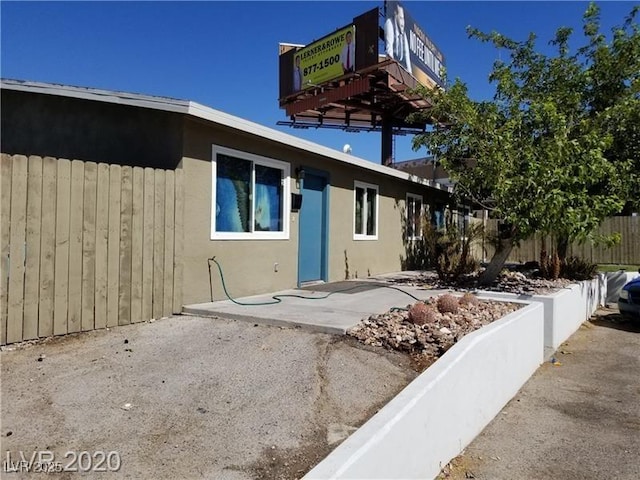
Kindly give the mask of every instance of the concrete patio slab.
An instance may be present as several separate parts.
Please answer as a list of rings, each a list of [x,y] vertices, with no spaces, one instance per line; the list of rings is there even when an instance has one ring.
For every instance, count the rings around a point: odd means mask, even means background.
[[[388,282],[378,278],[361,280],[352,280],[318,285],[301,289],[292,289],[269,294],[240,298],[235,301],[246,305],[239,305],[228,300],[189,305],[183,307],[183,314],[211,317],[221,317],[248,321],[260,324],[294,327],[301,327],[309,330],[335,334],[343,334],[361,320],[375,314],[383,313],[394,307],[404,307],[417,301],[408,294],[421,300],[440,294],[444,290],[427,290],[422,288],[409,286],[395,287]],[[282,299],[277,302],[273,297]]]

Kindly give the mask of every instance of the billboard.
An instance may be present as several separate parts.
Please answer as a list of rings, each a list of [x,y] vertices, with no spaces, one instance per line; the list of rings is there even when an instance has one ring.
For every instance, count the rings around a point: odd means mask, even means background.
[[[443,86],[440,70],[444,65],[444,58],[441,52],[413,19],[401,3],[397,1],[385,1],[385,17],[384,29],[385,51],[386,55],[395,60],[420,83],[428,87],[432,87],[436,85]]]
[[[292,88],[293,92],[316,86],[351,72],[355,71],[355,25],[350,25],[331,34],[295,52],[293,59],[293,84]]]
[[[281,53],[280,58],[280,81],[281,97],[310,88],[315,87],[356,70],[356,25],[350,25],[334,32],[302,48],[297,48]]]
[[[355,73],[378,62],[379,22],[379,8],[377,7],[354,18],[350,24],[340,28],[316,41],[306,46],[287,43],[279,43],[279,97],[282,103],[286,97],[320,86],[351,73]]]

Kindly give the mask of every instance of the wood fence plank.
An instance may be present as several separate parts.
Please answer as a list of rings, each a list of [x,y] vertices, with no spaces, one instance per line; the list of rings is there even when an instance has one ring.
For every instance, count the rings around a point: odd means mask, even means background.
[[[610,219],[610,232],[614,232],[621,233],[619,228],[618,223],[615,216]],[[608,263],[616,263],[616,259],[615,261],[616,256],[615,249],[613,248],[609,248],[608,250],[607,248],[608,258]]]
[[[44,157],[43,164],[41,223],[40,272],[38,326],[38,337],[44,337],[53,335],[54,299],[55,257],[56,242],[55,238],[56,228],[56,203],[57,159],[50,157]]]
[[[151,168],[145,168],[144,173],[144,190],[143,235],[143,253],[142,276],[142,320],[148,320],[154,318],[153,313],[153,282],[154,266],[153,262],[154,254],[154,219],[155,193],[155,171]]]
[[[630,218],[631,228],[631,246],[632,244],[631,253],[630,264],[640,265],[640,217],[636,216]]]
[[[59,159],[57,163],[56,198],[56,235],[54,285],[54,335],[67,334],[68,302],[69,249],[70,196],[71,176],[71,162],[66,159]]]
[[[131,274],[131,323],[145,320],[149,320],[142,317],[142,291],[143,273],[142,269],[143,263],[143,225],[144,203],[144,170],[140,167],[133,167],[133,193],[132,216],[132,228],[131,232],[132,242],[132,251],[131,255],[132,259]]]
[[[165,200],[164,196],[165,192],[165,175],[163,170],[155,169],[154,204],[154,259],[153,264],[154,268],[153,281],[153,314],[154,318],[158,318],[162,317],[163,309],[164,277],[163,273],[164,261],[164,220],[165,210],[164,206]]]
[[[109,165],[104,163],[99,163],[97,167],[96,219],[95,269],[95,317],[94,324],[96,329],[106,328],[107,322],[107,293],[108,271],[108,249],[109,227],[109,189],[110,185],[109,174]]]
[[[132,214],[133,190],[132,167],[128,166],[122,166],[122,180],[121,201],[120,216],[121,220],[120,237],[120,263],[119,308],[119,319],[118,324],[122,325],[131,323],[131,279],[132,257]]]
[[[7,344],[23,340],[23,321],[25,266],[25,244],[27,201],[28,159],[22,155],[15,155],[13,159],[12,172],[11,207],[10,222],[11,226],[10,239],[10,257],[8,299],[7,340]]]
[[[640,235],[638,231],[640,224],[640,217],[622,216],[605,218],[595,232],[600,235],[608,236],[619,232],[621,236],[621,242],[611,248],[601,244],[595,245],[590,240],[583,243],[575,242],[570,244],[568,253],[593,263],[600,264],[623,264],[627,265],[640,264]],[[522,242],[520,249],[514,249],[509,257],[508,261],[524,261],[532,259],[538,260],[542,241],[544,239],[547,250],[551,255],[555,247],[550,236],[543,236],[536,234]],[[487,225],[491,225],[494,220],[489,220]],[[490,231],[490,226],[486,230]]]
[[[71,183],[69,237],[69,289],[68,322],[68,333],[79,332],[81,328],[82,302],[82,274],[83,222],[84,171],[84,162],[74,159],[71,163]]]
[[[7,339],[8,289],[10,262],[10,220],[12,161],[12,157],[7,154],[2,154],[0,158],[0,345],[7,344]]]
[[[596,246],[597,245],[592,245],[592,249],[593,253],[592,258],[593,263],[605,263],[603,256],[603,249],[600,245]],[[597,234],[605,235],[607,230],[607,219],[605,219],[600,225],[597,230]]]
[[[176,314],[182,312],[183,277],[183,244],[184,216],[184,178],[182,169],[175,170],[175,219],[174,223],[175,227],[174,236],[175,240],[174,247],[174,266],[173,301],[173,309],[172,313]]]
[[[23,340],[38,338],[38,318],[39,296],[40,266],[42,195],[42,158],[38,156],[29,156],[28,162],[27,201],[26,236],[25,282],[24,293]]]
[[[624,247],[622,253],[622,263],[628,264],[632,263],[631,261],[633,257],[632,253],[633,251],[633,231],[632,227],[633,225],[631,221],[627,221],[629,222],[624,222],[625,230],[627,237],[629,241],[624,243]],[[636,239],[636,241],[640,241],[640,239]],[[629,217],[630,220],[632,217]]]
[[[95,279],[96,267],[96,214],[97,192],[97,164],[93,162],[86,162],[84,168],[84,190],[83,213],[83,241],[82,264],[82,306],[81,329],[87,331],[95,329],[95,291],[96,283]]]
[[[121,199],[121,167],[118,165],[110,165],[109,190],[108,246],[107,287],[107,327],[118,325],[119,303],[119,277],[120,255],[119,251],[120,245],[120,221]]]
[[[632,242],[631,231],[630,226],[631,226],[630,222],[623,221],[628,217],[618,217],[621,232],[625,241],[621,242],[622,244],[622,248],[618,249],[619,253],[618,263],[623,264],[629,264],[631,259],[630,250]]]
[[[613,263],[613,258],[612,249],[607,249],[601,246],[600,248],[602,252],[601,255],[604,261],[603,263],[607,263],[608,264]],[[606,230],[607,234],[615,233],[615,227],[612,217],[607,220]]]
[[[165,204],[164,225],[165,229],[164,236],[164,282],[163,305],[163,316],[171,316],[173,309],[173,281],[174,259],[174,233],[175,229],[174,225],[175,219],[175,175],[173,170],[167,170],[165,173]]]

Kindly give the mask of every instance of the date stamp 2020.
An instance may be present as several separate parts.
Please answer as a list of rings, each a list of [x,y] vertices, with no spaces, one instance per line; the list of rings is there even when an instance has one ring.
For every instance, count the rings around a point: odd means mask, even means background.
[[[17,451],[13,452],[8,450],[2,463],[2,472],[7,473],[51,473],[74,472],[116,472],[120,470],[122,462],[118,451],[67,451],[61,458],[57,457],[55,452],[48,450],[35,451],[31,452]]]

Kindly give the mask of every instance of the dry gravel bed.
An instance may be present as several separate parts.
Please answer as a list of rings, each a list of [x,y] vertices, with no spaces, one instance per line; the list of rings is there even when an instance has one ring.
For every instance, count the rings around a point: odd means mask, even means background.
[[[365,344],[409,353],[421,369],[425,368],[442,355],[466,334],[478,329],[522,307],[520,304],[494,301],[480,301],[476,298],[472,303],[461,302],[456,313],[437,310],[438,297],[425,302],[438,314],[430,317],[429,321],[415,323],[410,320],[409,309],[411,305],[407,306],[407,310],[394,309],[383,314],[371,316],[348,331],[347,335],[354,337]],[[532,277],[531,272],[521,272],[504,270],[491,286],[478,287],[478,273],[464,276],[453,283],[441,282],[435,272],[423,272],[418,277],[386,279],[399,286],[407,285],[433,289],[448,289],[470,292],[480,289],[525,295],[552,294],[574,282],[566,279],[548,280]]]
[[[460,302],[456,312],[440,312],[437,308],[439,296],[424,302],[432,313],[426,322],[413,323],[410,314],[417,304],[407,306],[407,310],[393,309],[383,314],[370,316],[346,333],[367,345],[401,351],[410,354],[417,363],[424,368],[441,356],[465,335],[482,327],[522,307],[521,304],[491,301],[481,301],[474,297],[471,303]]]
[[[554,280],[548,280],[540,278],[532,277],[531,272],[505,271],[501,273],[493,284],[486,286],[478,286],[478,273],[464,275],[455,282],[444,282],[439,280],[436,272],[423,272],[419,276],[412,279],[400,279],[390,280],[397,285],[404,285],[417,286],[432,289],[450,289],[464,291],[482,290],[495,291],[525,295],[541,295],[553,293],[575,282],[567,279],[561,278]]]

